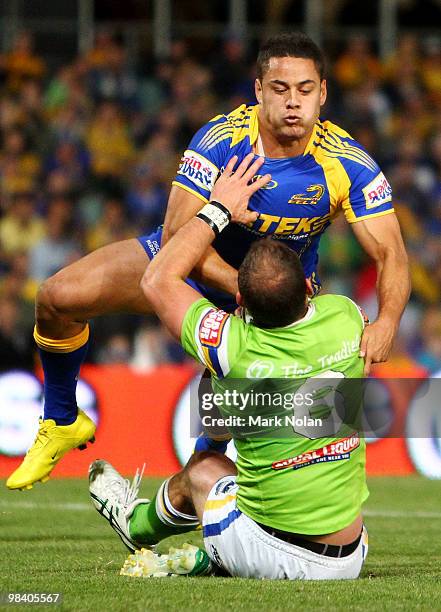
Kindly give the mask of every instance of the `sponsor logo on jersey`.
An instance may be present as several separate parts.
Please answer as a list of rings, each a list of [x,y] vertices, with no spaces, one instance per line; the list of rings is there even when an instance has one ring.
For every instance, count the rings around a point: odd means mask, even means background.
[[[253,379],[268,378],[270,377],[274,370],[274,365],[272,362],[263,360],[256,360],[248,367],[247,372],[247,378]]]
[[[155,240],[146,239],[146,244],[150,252],[153,257],[159,252],[160,248],[159,243]]]
[[[219,553],[216,547],[212,544],[210,544],[210,548],[211,550],[212,556],[218,566],[222,568],[223,566],[222,561],[220,557]]]
[[[282,217],[265,213],[261,213],[258,218],[254,227],[260,234],[273,234],[277,236],[284,237],[312,235],[322,232],[329,223],[330,215],[328,214],[321,216],[298,218],[300,217]]]
[[[211,309],[202,319],[199,328],[199,338],[202,345],[208,347],[216,348],[220,346],[222,339],[222,335],[225,324],[230,315],[222,310]]]
[[[312,371],[313,367],[312,365],[308,365],[304,368],[300,368],[298,362],[293,362],[292,364],[288,364],[280,367],[283,373],[283,378],[290,378],[298,376],[303,376],[308,374]]]
[[[367,209],[375,208],[392,200],[392,188],[384,175],[381,171],[375,179],[374,179],[362,190],[364,195]]]
[[[178,174],[186,177],[194,184],[202,189],[211,191],[214,185],[215,180],[218,174],[218,170],[215,165],[210,162],[202,156],[195,152],[187,149],[182,157],[179,165]]]
[[[274,462],[271,467],[275,470],[288,469],[299,469],[310,465],[347,459],[350,459],[350,453],[360,446],[360,440],[357,434],[344,438],[320,448],[300,454],[294,457]]]
[[[215,495],[225,494],[227,492],[236,485],[235,481],[233,480],[230,480],[226,481],[222,481],[218,483],[215,489]]]
[[[337,352],[330,354],[326,354],[321,356],[317,358],[317,362],[318,362],[321,368],[331,366],[332,364],[340,362],[345,360],[351,358],[353,354],[358,353],[360,346],[360,336],[357,334],[354,339],[350,340],[344,340],[341,344],[340,348]]]
[[[290,204],[303,205],[313,205],[317,204],[324,194],[325,190],[324,186],[320,184],[314,184],[306,188],[307,192],[313,193],[313,195],[309,196],[303,193],[298,194],[294,194],[290,199],[288,203]]]
[[[274,180],[270,180],[267,184],[262,187],[261,188],[261,189],[268,190],[276,188],[278,186],[278,182]],[[265,175],[256,175],[252,178],[251,183],[252,183],[263,177]]]

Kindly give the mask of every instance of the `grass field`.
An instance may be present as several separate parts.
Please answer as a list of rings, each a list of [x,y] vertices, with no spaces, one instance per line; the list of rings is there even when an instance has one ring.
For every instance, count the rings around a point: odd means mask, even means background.
[[[366,522],[370,537],[370,552],[361,577],[358,581],[313,583],[277,582],[219,578],[134,579],[118,576],[119,570],[127,554],[118,537],[92,507],[89,501],[86,480],[56,480],[37,486],[30,492],[8,492],[1,482],[0,504],[0,592],[63,592],[63,603],[58,606],[38,606],[39,609],[78,610],[172,611],[281,610],[441,610],[441,483],[416,477],[402,478],[376,478],[369,481],[371,495],[366,507]],[[149,496],[155,489],[159,481],[147,480],[142,487],[142,496]],[[178,540],[200,543],[200,535],[193,533]],[[30,607],[14,605],[13,609],[25,609]],[[176,543],[176,537],[166,543]]]

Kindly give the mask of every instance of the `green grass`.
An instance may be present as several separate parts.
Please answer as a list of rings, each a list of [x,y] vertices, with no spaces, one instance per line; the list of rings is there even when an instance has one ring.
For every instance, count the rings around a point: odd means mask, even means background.
[[[366,522],[370,536],[370,551],[360,579],[355,581],[313,583],[264,581],[216,578],[133,579],[119,576],[118,572],[127,554],[119,539],[88,502],[87,480],[56,480],[36,487],[30,492],[10,492],[0,486],[0,591],[27,592],[62,592],[64,597],[61,606],[38,606],[39,609],[153,611],[233,611],[340,610],[441,610],[441,483],[416,477],[404,478],[378,478],[370,480],[371,496],[366,506]],[[141,494],[148,496],[155,490],[159,481],[149,480],[143,484]],[[200,543],[200,534],[193,533],[178,540]],[[8,609],[29,609],[28,605]]]

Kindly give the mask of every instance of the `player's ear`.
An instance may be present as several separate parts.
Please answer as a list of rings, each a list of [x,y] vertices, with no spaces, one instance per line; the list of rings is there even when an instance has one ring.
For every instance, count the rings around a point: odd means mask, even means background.
[[[255,95],[257,100],[259,104],[262,104],[262,85],[259,79],[257,77],[255,80]]]
[[[320,106],[322,106],[325,104],[327,97],[327,84],[326,79],[322,79],[321,83],[320,84]]]
[[[244,301],[242,296],[238,290],[235,297],[236,301],[236,302],[239,306],[243,307],[244,305]]]
[[[306,287],[306,291],[307,297],[312,297],[314,293],[314,292],[310,278],[306,278],[305,281]]]

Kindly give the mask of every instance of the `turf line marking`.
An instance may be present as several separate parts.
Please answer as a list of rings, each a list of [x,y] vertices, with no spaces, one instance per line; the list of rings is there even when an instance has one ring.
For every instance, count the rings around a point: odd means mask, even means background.
[[[83,503],[79,502],[75,503],[52,503],[44,502],[40,503],[36,502],[21,500],[23,501],[7,501],[9,502],[0,501],[0,511],[4,512],[14,508],[33,509],[83,511],[94,511],[92,504]],[[390,510],[382,510],[366,509],[362,514],[367,517],[390,518],[416,518],[441,519],[441,512],[419,511],[411,511],[407,512]]]
[[[45,502],[41,503],[29,501],[10,501],[5,504],[0,501],[0,508],[2,511],[7,510],[10,508],[37,509],[69,510],[74,511],[84,511],[93,510],[93,506],[91,504],[81,503],[49,503]]]

